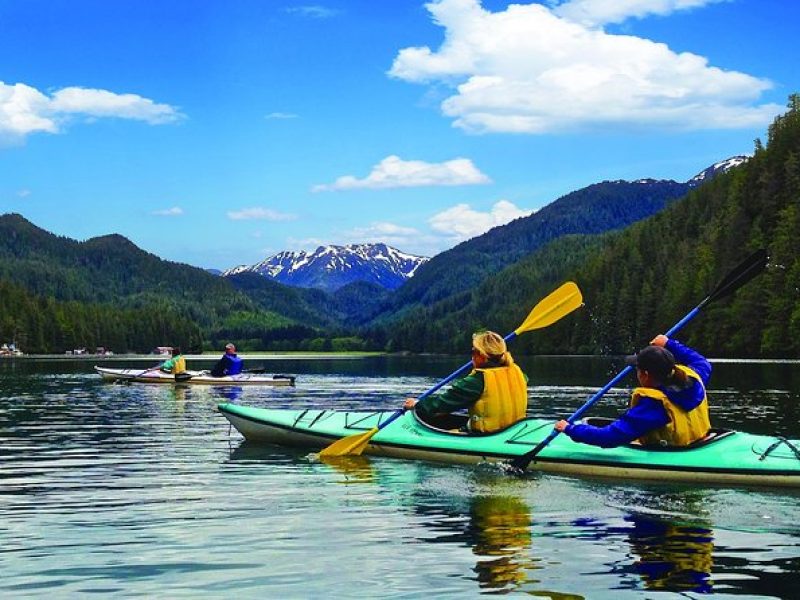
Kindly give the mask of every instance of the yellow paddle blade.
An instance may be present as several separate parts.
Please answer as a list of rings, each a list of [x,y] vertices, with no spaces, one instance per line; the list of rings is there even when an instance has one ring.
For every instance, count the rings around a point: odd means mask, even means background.
[[[323,449],[319,454],[320,457],[326,457],[352,455],[360,455],[363,451],[369,441],[378,431],[378,427],[375,427],[363,433],[350,436],[340,439]]]
[[[518,335],[524,332],[549,326],[583,305],[582,293],[574,282],[567,282],[539,302],[531,311],[525,320],[514,332]]]

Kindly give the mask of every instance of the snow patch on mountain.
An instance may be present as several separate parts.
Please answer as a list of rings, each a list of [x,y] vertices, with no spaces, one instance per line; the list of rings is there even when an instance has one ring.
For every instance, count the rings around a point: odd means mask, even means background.
[[[750,157],[742,155],[738,155],[719,162],[705,169],[686,182],[693,188],[720,174],[728,171],[743,164],[748,161]]]
[[[284,251],[269,257],[254,265],[242,265],[226,270],[222,276],[229,276],[247,272],[253,272],[291,286],[319,288],[332,291],[350,283],[358,281],[366,281],[377,284],[388,289],[395,289],[415,274],[421,264],[427,262],[428,258],[405,253],[382,243],[339,246],[335,245],[321,246],[312,252],[296,252]]]

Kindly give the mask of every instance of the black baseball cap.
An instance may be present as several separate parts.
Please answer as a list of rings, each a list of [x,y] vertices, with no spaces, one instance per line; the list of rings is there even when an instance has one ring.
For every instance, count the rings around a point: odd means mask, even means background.
[[[626,364],[634,366],[647,372],[662,381],[668,378],[675,366],[675,359],[672,353],[668,350],[660,346],[651,345],[644,348],[634,355],[627,356],[625,360]]]

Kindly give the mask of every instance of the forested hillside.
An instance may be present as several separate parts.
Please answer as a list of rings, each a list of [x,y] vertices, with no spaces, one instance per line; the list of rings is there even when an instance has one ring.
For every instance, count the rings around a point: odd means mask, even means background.
[[[710,292],[726,272],[755,249],[767,248],[771,262],[766,272],[728,299],[709,306],[679,336],[713,356],[800,357],[800,96],[791,96],[788,111],[770,126],[766,148],[757,140],[753,159],[701,187],[654,216],[619,232],[599,237],[563,238],[488,279],[474,290],[422,309],[412,310],[386,326],[372,328],[371,335],[397,349],[464,352],[468,345],[468,333],[480,327],[496,328],[504,333],[513,330],[534,304],[563,281],[573,279],[582,288],[586,306],[553,327],[523,336],[514,344],[517,352],[544,353],[628,353],[672,326]]]
[[[770,257],[768,271],[736,293],[732,298],[710,306],[680,336],[713,356],[800,357],[800,149],[800,95],[791,96],[788,112],[770,125],[766,149],[757,141],[754,157],[748,163],[702,187],[663,212],[626,230],[600,253],[594,255],[572,273],[584,291],[588,309],[576,315],[574,328],[551,332],[552,344],[571,347],[576,351],[628,351],[648,341],[652,335],[668,329],[703,298],[730,268],[755,249],[766,248]]]
[[[328,329],[338,324],[336,311],[331,309],[332,300],[323,293],[312,290],[298,290],[260,278],[252,285],[237,281],[239,285],[191,266],[165,261],[140,249],[120,235],[108,235],[81,242],[54,235],[37,227],[18,214],[0,215],[0,296],[0,341],[16,341],[27,352],[61,352],[75,348],[104,346],[118,352],[146,352],[158,345],[179,345],[190,351],[219,347],[231,339],[253,349],[269,348],[272,343],[284,345],[287,339],[298,348],[326,338]]]
[[[658,212],[671,201],[684,195],[692,188],[689,184],[670,181],[643,180],[639,182],[611,181],[594,184],[558,199],[530,216],[519,219],[463,243],[434,257],[418,269],[416,275],[390,297],[383,311],[384,316],[391,317],[399,311],[406,311],[417,305],[427,306],[446,298],[470,291],[488,276],[516,262],[551,241],[570,234],[596,234],[623,227]]]
[[[594,236],[564,236],[502,271],[488,277],[473,289],[427,306],[418,306],[397,315],[393,320],[369,327],[366,336],[377,345],[385,345],[386,349],[422,352],[447,352],[464,353],[469,351],[472,332],[483,329],[493,329],[504,335],[517,328],[537,302],[565,281],[565,274],[574,271],[593,253],[599,251],[610,234]],[[520,351],[521,344],[533,341],[537,352],[541,351],[541,332],[523,335],[514,344],[515,351]],[[553,326],[549,330],[560,329],[571,330],[575,327],[568,317],[562,322]],[[547,351],[568,352],[572,349],[565,346],[557,348],[549,343]]]
[[[146,307],[125,309],[109,304],[62,301],[34,295],[22,287],[0,279],[0,340],[14,341],[27,352],[49,353],[84,348],[91,351],[100,346],[120,352],[131,350],[146,352],[160,344],[179,345],[187,350],[201,348],[203,337],[200,329],[194,322],[185,318],[168,306],[150,305]]]

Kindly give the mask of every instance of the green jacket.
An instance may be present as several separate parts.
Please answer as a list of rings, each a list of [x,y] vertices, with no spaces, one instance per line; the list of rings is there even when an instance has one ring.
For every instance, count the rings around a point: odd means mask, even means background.
[[[163,363],[159,368],[163,371],[173,373],[183,373],[186,369],[185,360],[183,356],[179,354],[174,356]]]
[[[448,389],[420,400],[415,406],[415,410],[423,420],[438,414],[449,413],[464,409],[469,409],[482,395],[484,388],[484,377],[482,372],[474,371],[466,376],[453,382]],[[487,364],[485,368],[489,368],[500,365]],[[527,375],[525,378],[528,382]]]
[[[484,380],[483,373],[476,371],[452,383],[447,390],[427,397],[419,401],[415,406],[415,410],[423,420],[438,414],[449,413],[462,409],[467,409],[479,399],[484,390]]]

